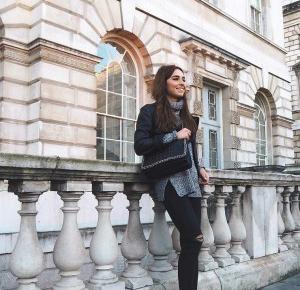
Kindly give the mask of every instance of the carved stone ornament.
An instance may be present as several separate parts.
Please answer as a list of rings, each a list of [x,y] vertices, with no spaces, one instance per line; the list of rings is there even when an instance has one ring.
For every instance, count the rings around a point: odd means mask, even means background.
[[[231,98],[237,101],[239,100],[239,89],[236,87],[232,87],[231,96]]]
[[[240,149],[241,145],[241,141],[240,138],[239,138],[235,136],[233,136],[232,139],[232,148],[235,149]]]
[[[196,133],[196,143],[199,144],[203,144],[203,129],[198,129]]]
[[[194,114],[202,116],[203,114],[203,109],[202,102],[198,100],[195,100],[194,103],[194,108],[193,112]]]
[[[233,165],[234,168],[241,168],[241,162],[234,162]]]
[[[193,80],[192,85],[199,88],[203,88],[203,78],[201,74],[197,73],[193,73]]]
[[[231,123],[237,125],[241,124],[240,123],[240,116],[238,112],[233,111],[231,112],[232,114],[231,119]]]

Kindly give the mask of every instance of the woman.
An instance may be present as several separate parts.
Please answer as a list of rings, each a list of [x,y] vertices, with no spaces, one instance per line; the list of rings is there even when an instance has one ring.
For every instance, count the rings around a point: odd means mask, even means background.
[[[137,155],[145,155],[157,151],[177,139],[188,139],[188,147],[192,160],[192,168],[175,174],[171,176],[155,180],[154,185],[154,191],[158,200],[163,202],[173,222],[179,231],[180,235],[181,252],[179,257],[178,266],[179,290],[196,290],[198,278],[198,256],[203,239],[200,227],[200,221],[201,207],[200,203],[201,191],[198,183],[207,184],[209,180],[209,176],[202,165],[199,166],[196,147],[195,138],[197,126],[189,111],[186,98],[186,90],[185,77],[183,71],[180,67],[173,65],[161,66],[155,77],[153,87],[152,96],[156,102],[152,104],[148,104],[142,107],[137,122],[137,126],[135,134],[134,145],[135,151]]]

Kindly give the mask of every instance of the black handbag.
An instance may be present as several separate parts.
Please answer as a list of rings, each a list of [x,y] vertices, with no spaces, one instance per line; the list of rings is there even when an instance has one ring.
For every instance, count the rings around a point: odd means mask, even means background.
[[[147,177],[156,179],[165,177],[188,169],[192,167],[192,162],[190,154],[188,148],[187,139],[180,139],[172,142],[159,151],[155,151],[149,154],[143,156],[141,167],[143,173],[144,172]]]

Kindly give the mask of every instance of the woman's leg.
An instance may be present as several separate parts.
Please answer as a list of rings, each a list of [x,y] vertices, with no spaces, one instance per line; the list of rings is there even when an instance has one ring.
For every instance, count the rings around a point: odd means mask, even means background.
[[[200,203],[200,198],[179,197],[170,182],[168,182],[165,192],[165,199],[164,204],[172,220],[180,233],[181,252],[179,257],[178,268],[179,290],[197,290],[198,270],[198,256],[201,244],[197,238],[201,233],[200,226],[200,215],[197,211],[197,209],[201,209],[200,204],[198,207],[197,203]]]

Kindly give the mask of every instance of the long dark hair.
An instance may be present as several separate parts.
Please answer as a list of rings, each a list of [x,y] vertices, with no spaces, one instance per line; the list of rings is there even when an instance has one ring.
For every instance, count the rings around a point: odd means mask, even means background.
[[[166,65],[160,67],[155,76],[152,91],[152,97],[156,102],[156,126],[163,132],[170,132],[176,128],[175,117],[167,97],[168,96],[167,87],[167,81],[172,75],[175,70],[178,69],[184,73],[182,69],[175,65]],[[183,100],[183,108],[180,115],[183,125],[183,127],[190,129],[194,133],[196,132],[197,128],[196,124],[192,116],[189,111],[186,97],[186,93],[184,93]]]

